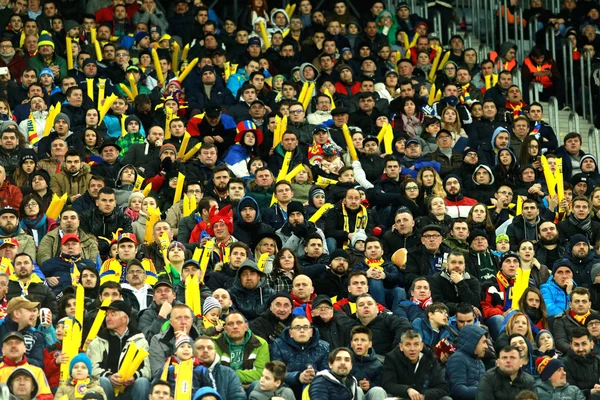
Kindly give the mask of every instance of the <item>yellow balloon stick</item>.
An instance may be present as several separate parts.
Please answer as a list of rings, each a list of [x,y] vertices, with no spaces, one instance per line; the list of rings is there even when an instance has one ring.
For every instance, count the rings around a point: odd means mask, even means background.
[[[393,132],[392,128],[390,124],[387,124],[386,133],[385,131],[384,140],[385,153],[388,154],[393,154],[392,143],[393,145]]]
[[[177,157],[177,158],[182,159],[185,155],[189,141],[191,137],[191,135],[186,131],[183,138],[182,143],[178,152]]]
[[[67,66],[68,70],[74,69],[73,68],[73,58],[72,41],[71,37],[67,36],[66,39],[66,48],[67,62]]]
[[[331,110],[333,111],[336,107],[334,100],[332,96],[327,88],[325,88],[324,93],[324,94],[330,98],[331,104]]]
[[[135,101],[135,97],[132,92],[125,84],[121,83],[119,85],[120,87],[125,93],[131,101]]]
[[[183,188],[185,180],[185,175],[180,172],[178,174],[177,180],[177,184],[173,202],[173,204],[175,204],[181,200],[181,197],[183,192]]]
[[[266,270],[265,269],[266,262],[269,256],[269,253],[265,252],[266,253],[262,253],[257,263],[257,267],[262,271]]]
[[[563,162],[562,158],[557,158],[556,161],[556,169],[555,178],[557,189],[558,199],[560,203],[564,198],[564,189],[563,166]],[[559,209],[562,212],[567,210]]]
[[[284,179],[291,182],[292,179],[299,173],[304,170],[304,166],[303,164],[299,164],[286,175]]]
[[[382,126],[377,136],[378,142],[380,145],[383,140],[387,130],[387,126],[388,124],[386,121]]]
[[[271,45],[268,36],[264,22],[261,20],[259,21],[260,31],[261,37],[264,43],[265,49],[269,49]]]
[[[95,51],[96,53],[96,57],[98,61],[102,61],[103,60],[101,46],[100,48],[100,43],[99,41],[95,41],[94,44]]]
[[[148,183],[142,191],[144,197],[147,197],[152,189],[152,183]]]
[[[152,55],[153,63],[157,76],[158,81],[163,84],[164,84],[164,76],[162,70],[160,66],[160,63],[156,49],[151,50]]]
[[[304,99],[308,90],[309,83],[308,82],[304,82],[299,96],[298,97],[298,101],[303,104],[304,104]]]
[[[543,154],[540,159],[543,170],[544,175],[548,189],[548,192],[551,197],[556,195],[556,179],[550,168],[546,157]]]
[[[330,203],[324,203],[315,213],[314,215],[309,218],[309,222],[311,222],[315,223],[330,209],[334,207],[334,205]]]
[[[176,40],[173,43],[173,51],[171,65],[173,66],[171,67],[173,71],[177,71],[178,70],[179,60],[180,47]]]
[[[304,111],[307,112],[309,106],[312,99],[315,87],[315,83],[311,82],[309,85],[307,90],[303,99],[303,103]]]
[[[189,51],[190,46],[189,43],[185,45],[182,52],[182,56],[181,59],[183,60],[187,60],[187,56]]]
[[[96,28],[91,28],[90,31],[90,43],[93,44],[96,42],[97,38],[97,32]]]
[[[81,326],[83,326],[84,313],[85,307],[85,290],[82,284],[76,284],[76,308],[75,317]]]
[[[200,142],[201,143],[197,143],[192,149],[187,152],[183,158],[183,161],[186,162],[190,160],[200,149],[202,147],[202,143]]]
[[[353,162],[358,160],[358,156],[354,145],[352,141],[352,138],[348,128],[347,124],[343,124],[342,130],[350,156]]]
[[[99,309],[97,314],[91,327],[85,342],[83,346],[83,350],[86,350],[89,343],[94,339],[95,339],[105,319],[106,311]],[[112,299],[108,298],[103,300],[101,307],[106,307],[111,303]]]
[[[196,58],[190,62],[187,67],[183,70],[178,78],[181,84],[183,81],[189,74],[191,72],[198,62],[198,58]]]
[[[135,99],[138,95],[138,91],[137,84],[133,75],[133,73],[129,73],[127,78],[130,84],[131,92],[134,98]]]

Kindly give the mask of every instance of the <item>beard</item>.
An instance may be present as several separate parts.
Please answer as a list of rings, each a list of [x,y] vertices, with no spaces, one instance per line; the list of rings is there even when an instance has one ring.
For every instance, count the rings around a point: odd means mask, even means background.
[[[559,243],[559,238],[557,234],[556,236],[550,239],[547,239],[543,237],[540,237],[540,241],[542,245],[555,245]]]
[[[10,223],[3,227],[2,228],[3,232],[7,235],[11,235],[17,232],[18,225]]]

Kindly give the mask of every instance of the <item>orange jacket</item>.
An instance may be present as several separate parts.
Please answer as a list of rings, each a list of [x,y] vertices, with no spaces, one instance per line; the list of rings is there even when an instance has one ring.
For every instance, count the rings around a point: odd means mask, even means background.
[[[532,75],[536,72],[543,71],[550,71],[552,68],[552,64],[547,62],[540,66],[534,65],[529,56],[524,60],[524,64],[531,73]],[[544,89],[549,88],[552,84],[552,79],[548,76],[535,76],[535,81],[541,83]]]

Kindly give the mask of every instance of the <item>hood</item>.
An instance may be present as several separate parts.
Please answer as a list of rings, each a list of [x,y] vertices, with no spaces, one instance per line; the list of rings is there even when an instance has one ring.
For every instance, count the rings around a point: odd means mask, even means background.
[[[510,166],[511,170],[516,167],[518,167],[517,157],[516,157],[514,152],[508,147],[504,147],[499,149],[495,156],[495,164],[496,166],[500,164],[499,156],[500,152],[500,151],[505,150],[509,151],[512,156],[512,161]]]
[[[270,16],[270,20],[273,21],[274,19],[275,14],[278,12],[282,12],[286,19],[286,23],[285,27],[283,27],[284,30],[289,27],[290,21],[290,19],[288,15],[285,10],[280,8],[277,8],[272,10]],[[280,28],[273,23],[272,26],[275,28]]]
[[[521,166],[520,166],[518,170],[518,178],[519,182],[525,183],[522,180],[522,174],[525,170],[530,169],[531,169],[534,171],[535,177],[534,182],[531,184],[535,184],[537,182],[538,178],[538,173],[536,169],[530,164],[525,164]]]
[[[260,277],[259,282],[257,288],[253,289],[261,288],[265,287],[266,283],[266,276],[264,272],[260,270],[255,262],[251,260],[245,260],[242,264],[238,269],[236,273],[234,284],[241,290],[249,290],[242,287],[240,280],[240,275],[241,271],[245,268],[249,268],[259,273]]]
[[[593,265],[591,271],[591,281],[594,282],[595,278],[600,272],[600,263],[597,263]]]
[[[38,393],[39,387],[36,378],[29,368],[23,367],[25,366],[21,366],[14,369],[9,376],[7,380],[7,386],[11,387],[14,380],[18,375],[25,375],[29,376],[32,380],[32,389],[31,398],[35,399]]]
[[[506,128],[502,127],[499,127],[494,130],[491,143],[492,144],[492,148],[495,148],[495,141],[498,134],[502,132],[506,132],[508,135],[509,140],[507,146],[506,145],[507,148],[510,147],[510,133]]]
[[[137,170],[134,165],[130,164],[125,164],[119,171],[117,177],[117,182],[116,180],[117,185],[120,185],[121,181],[121,176],[125,168],[130,167],[134,169],[134,185],[138,175]]]
[[[468,325],[463,328],[460,332],[458,338],[458,342],[457,346],[459,350],[461,350],[472,357],[476,357],[474,352],[476,347],[482,336],[486,335],[486,331],[481,327],[476,325]]]
[[[319,71],[312,63],[308,63],[308,62],[300,65],[300,80],[303,82],[309,82],[304,78],[304,74],[303,73],[305,68],[310,67],[312,67],[315,72],[315,77],[313,81],[314,82],[318,79],[319,75]]]
[[[256,216],[253,222],[253,223],[260,222],[261,220],[260,208],[258,205],[257,201],[253,198],[249,196],[244,196],[239,202],[237,207],[237,211],[238,215],[241,215],[241,210],[246,207],[251,207],[256,210]],[[240,222],[243,223],[245,222],[243,221],[240,216]]]
[[[516,44],[510,41],[505,41],[507,42],[502,43],[499,48],[499,54],[502,58],[503,57],[507,54],[509,50],[513,48],[517,49],[517,48]]]
[[[129,122],[134,121],[138,122],[140,128],[140,132],[143,126],[141,121],[137,115],[133,114],[127,117],[125,121],[125,130]]]
[[[477,171],[480,169],[484,169],[490,174],[491,178],[490,184],[486,184],[489,185],[493,185],[495,181],[495,178],[493,173],[491,169],[487,165],[481,164],[475,168],[475,169],[472,175],[472,179],[475,184],[475,185],[480,186],[486,186],[486,185],[478,184],[475,179]]]
[[[379,22],[383,17],[387,16],[392,19],[393,23],[393,24],[397,24],[396,19],[391,11],[384,9],[378,14],[375,21],[379,27]]]

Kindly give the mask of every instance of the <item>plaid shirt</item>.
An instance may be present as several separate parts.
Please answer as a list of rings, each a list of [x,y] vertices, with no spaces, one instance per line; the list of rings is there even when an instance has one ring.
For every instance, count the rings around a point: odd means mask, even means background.
[[[276,293],[283,292],[289,293],[292,289],[293,278],[289,277],[283,273],[272,272],[270,275],[267,275],[267,285],[273,289]]]

